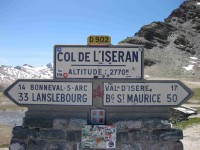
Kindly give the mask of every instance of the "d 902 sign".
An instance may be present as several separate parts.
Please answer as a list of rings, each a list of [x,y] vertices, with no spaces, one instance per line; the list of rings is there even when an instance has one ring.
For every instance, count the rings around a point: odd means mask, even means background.
[[[88,45],[97,45],[95,46],[102,45],[100,46],[105,45],[110,45],[111,43],[111,38],[108,36],[89,36],[87,40]]]

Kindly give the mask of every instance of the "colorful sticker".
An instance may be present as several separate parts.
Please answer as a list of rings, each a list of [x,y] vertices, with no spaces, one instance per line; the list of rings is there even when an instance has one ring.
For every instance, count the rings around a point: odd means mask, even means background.
[[[116,127],[111,125],[86,125],[82,127],[82,137],[81,142],[82,148],[108,148],[106,149],[116,148]]]

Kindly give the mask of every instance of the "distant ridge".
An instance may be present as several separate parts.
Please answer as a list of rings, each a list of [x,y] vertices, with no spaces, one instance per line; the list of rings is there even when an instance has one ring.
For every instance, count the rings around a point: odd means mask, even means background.
[[[50,63],[44,66],[38,67],[34,67],[30,65],[26,64],[25,64],[22,66],[17,66],[15,67],[2,65],[1,67],[0,65],[0,91],[3,91],[5,88],[16,80],[19,79],[49,79],[53,78],[53,65],[54,64]]]
[[[200,41],[199,43],[200,35],[200,0],[187,0],[181,4],[179,8],[175,9],[165,20],[164,22],[152,22],[151,24],[145,25],[132,37],[128,37],[120,42],[118,44],[140,44],[144,45],[145,50],[144,54],[145,60],[145,73],[151,76],[164,77],[186,78],[195,79],[200,79]]]

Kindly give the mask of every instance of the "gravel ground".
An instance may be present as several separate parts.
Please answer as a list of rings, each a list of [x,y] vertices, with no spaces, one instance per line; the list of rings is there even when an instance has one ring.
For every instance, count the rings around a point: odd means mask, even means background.
[[[194,125],[194,126],[187,128],[184,130],[183,129],[183,133],[184,137],[183,140],[181,140],[184,146],[184,150],[199,150],[200,148],[200,125]]]

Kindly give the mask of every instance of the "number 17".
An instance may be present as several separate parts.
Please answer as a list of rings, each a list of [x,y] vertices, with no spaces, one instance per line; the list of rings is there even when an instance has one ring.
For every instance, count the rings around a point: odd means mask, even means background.
[[[176,91],[178,86],[176,85],[172,85],[171,87],[172,91]]]

